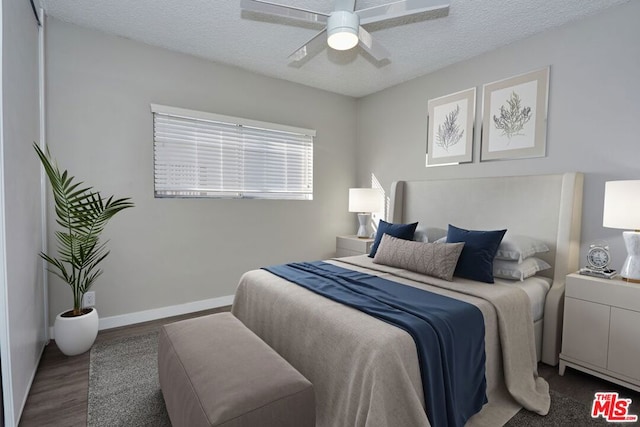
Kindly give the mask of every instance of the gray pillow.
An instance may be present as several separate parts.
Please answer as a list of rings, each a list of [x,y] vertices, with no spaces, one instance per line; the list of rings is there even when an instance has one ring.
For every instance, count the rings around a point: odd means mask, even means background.
[[[451,281],[460,255],[463,249],[464,243],[427,243],[411,241],[396,238],[387,234],[384,234],[373,261],[374,263],[381,264],[393,267],[397,267],[446,280]]]

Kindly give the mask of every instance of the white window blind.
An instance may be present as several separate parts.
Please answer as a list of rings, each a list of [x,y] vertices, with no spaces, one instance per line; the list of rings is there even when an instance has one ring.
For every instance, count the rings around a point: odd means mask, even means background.
[[[156,197],[216,197],[311,200],[313,196],[313,139],[316,131],[163,106],[152,105],[154,132],[154,177]]]

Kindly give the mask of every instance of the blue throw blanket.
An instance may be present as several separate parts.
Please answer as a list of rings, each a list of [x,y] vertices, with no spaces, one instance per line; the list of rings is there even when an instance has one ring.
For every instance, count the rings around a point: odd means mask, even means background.
[[[343,268],[323,262],[297,263],[265,267],[265,270],[328,298],[359,310],[407,331],[413,338],[416,344],[423,386],[427,417],[433,427],[449,426],[462,427],[471,416],[478,412],[487,401],[486,394],[484,337],[484,319],[479,309],[472,304],[367,274]]]

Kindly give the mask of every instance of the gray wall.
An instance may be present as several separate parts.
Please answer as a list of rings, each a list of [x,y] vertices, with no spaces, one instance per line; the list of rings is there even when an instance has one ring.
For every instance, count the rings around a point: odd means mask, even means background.
[[[12,399],[13,408],[5,408],[6,426],[17,425],[17,420],[21,412],[43,348],[45,339],[44,298],[42,266],[38,253],[42,248],[41,223],[40,167],[31,144],[39,139],[38,41],[38,29],[29,1],[3,0],[2,5],[2,162],[4,209],[4,224],[5,250],[2,255],[5,268],[6,304],[0,310],[5,316],[0,321],[1,327],[7,327],[8,353],[4,347],[2,352],[3,386],[11,388],[10,392],[5,388],[4,399]]]
[[[104,273],[94,288],[100,317],[112,316],[218,297],[232,295],[243,272],[269,264],[329,257],[335,252],[335,236],[355,229],[355,216],[347,212],[348,188],[355,183],[356,100],[350,98],[259,75],[49,19],[47,35],[47,141],[59,165],[105,194],[132,197],[136,207],[117,215],[106,228],[111,253],[104,264]],[[317,129],[314,150],[314,201],[302,201],[153,199],[152,117],[149,103],[155,103],[308,128]],[[56,278],[50,277],[50,318],[71,306],[71,292]],[[50,250],[54,242],[50,233]]]
[[[583,226],[583,250],[589,242],[603,237],[611,243],[615,268],[620,268],[625,252],[619,231],[601,227],[604,181],[614,179],[640,178],[635,124],[639,116],[640,82],[637,78],[640,61],[637,44],[640,30],[634,21],[640,13],[640,2],[631,2],[585,20],[568,25],[357,100],[258,75],[49,19],[47,43],[48,143],[61,165],[106,194],[132,197],[138,206],[117,216],[107,228],[111,252],[96,288],[98,310],[103,317],[230,295],[243,271],[267,264],[306,259],[318,259],[333,255],[335,234],[352,232],[356,218],[347,212],[347,187],[369,184],[373,173],[387,191],[393,180],[515,175],[580,171],[586,174]],[[153,198],[150,102],[317,129],[315,164],[315,199],[311,202],[287,202],[236,200],[167,200]],[[474,164],[451,167],[424,168],[427,100],[474,86],[479,89],[476,129],[480,129],[481,84],[551,65],[547,151],[545,158],[479,163],[480,135],[476,132]],[[50,317],[70,306],[72,297],[64,285],[52,277],[50,288]]]
[[[394,180],[444,179],[462,177],[503,176],[579,171],[585,173],[582,236],[582,264],[588,243],[598,239],[606,239],[612,247],[613,268],[619,269],[626,255],[620,230],[602,228],[604,181],[616,179],[640,179],[640,139],[637,128],[640,117],[640,46],[640,26],[637,22],[640,12],[640,2],[631,2],[579,22],[573,23],[452,66],[363,98],[358,101],[358,180],[361,185],[369,183],[373,173],[387,191]],[[547,66],[551,65],[547,141],[547,156],[543,158],[479,163],[482,85],[491,82]],[[425,168],[427,100],[465,89],[477,86],[477,114],[473,164]]]

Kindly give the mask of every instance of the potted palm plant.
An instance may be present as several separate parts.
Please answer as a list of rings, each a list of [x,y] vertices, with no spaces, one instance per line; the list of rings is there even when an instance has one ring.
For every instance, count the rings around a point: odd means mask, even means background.
[[[56,222],[61,228],[55,231],[57,245],[57,256],[52,256],[43,252],[39,255],[50,264],[50,271],[70,286],[73,298],[73,309],[59,314],[56,318],[54,325],[55,341],[62,352],[69,356],[82,353],[91,348],[98,332],[98,316],[96,308],[82,308],[83,295],[87,292],[102,273],[99,265],[109,254],[105,242],[100,241],[101,234],[109,220],[120,211],[134,206],[130,198],[113,199],[115,197],[103,198],[99,192],[76,181],[66,170],[61,171],[51,156],[48,149],[44,153],[34,142],[34,147],[48,177],[52,190],[55,204]]]

